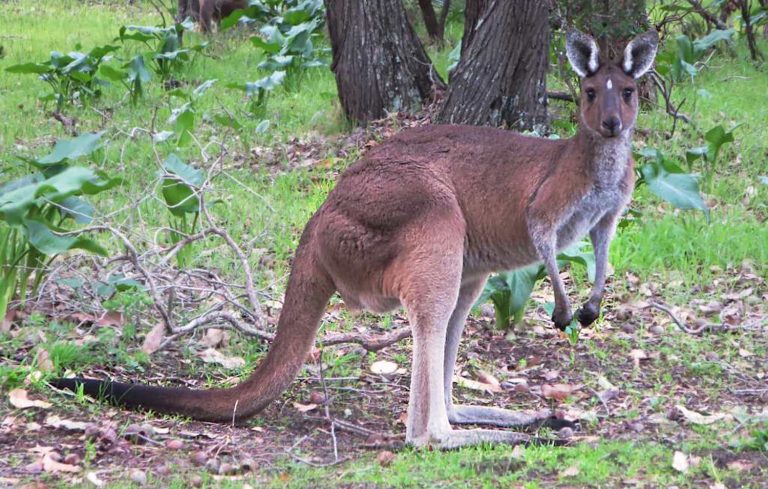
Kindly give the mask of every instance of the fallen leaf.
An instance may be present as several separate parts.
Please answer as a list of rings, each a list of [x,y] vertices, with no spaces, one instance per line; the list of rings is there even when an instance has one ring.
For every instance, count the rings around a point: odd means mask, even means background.
[[[313,410],[317,408],[318,406],[319,405],[313,403],[309,404],[303,404],[296,402],[292,403],[296,409],[301,413],[305,413]]]
[[[201,340],[201,343],[205,346],[212,348],[226,343],[229,338],[229,334],[225,330],[217,328],[208,328],[204,336]]]
[[[200,358],[207,363],[214,363],[219,364],[228,369],[242,368],[245,364],[245,360],[243,358],[234,356],[232,357],[228,357],[213,348],[208,348],[199,354]]]
[[[40,371],[47,372],[52,372],[54,369],[54,365],[47,350],[41,348],[38,352],[36,361],[37,367]]]
[[[600,387],[604,390],[608,391],[609,390],[617,390],[617,389],[607,378],[602,375],[598,375],[597,382]]]
[[[50,415],[46,417],[44,423],[48,426],[55,428],[60,428],[73,431],[85,431],[90,424],[85,422],[75,421],[63,419],[55,415]]]
[[[395,363],[390,361],[384,360],[380,360],[371,364],[370,369],[372,373],[379,375],[393,375],[397,370],[399,366]]]
[[[118,311],[106,311],[96,322],[96,324],[103,327],[108,326],[124,326],[124,318],[122,313]]]
[[[747,358],[753,356],[754,354],[748,350],[744,349],[745,348],[740,348],[738,354],[743,358]]]
[[[689,469],[689,465],[688,456],[682,452],[676,450],[673,456],[672,467],[679,472],[686,474]]]
[[[559,384],[542,384],[541,391],[542,396],[546,399],[553,399],[559,401],[565,401],[570,395],[579,390],[582,386],[581,384],[575,385],[557,383]]]
[[[97,474],[94,472],[88,472],[86,475],[86,479],[92,484],[97,487],[104,487],[105,484],[103,480],[99,479]]]
[[[723,420],[731,418],[731,415],[724,413],[717,413],[709,415],[704,415],[698,412],[692,411],[681,405],[676,405],[676,409],[683,415],[688,422],[698,425],[708,425]]]
[[[754,466],[754,464],[748,461],[744,460],[735,460],[728,463],[727,466],[729,470],[733,470],[738,472],[747,471],[751,470]]]
[[[395,460],[396,456],[393,452],[384,450],[380,452],[377,458],[378,463],[383,467],[387,467]]]
[[[494,376],[488,372],[483,370],[479,370],[477,374],[478,380],[483,383],[493,385],[500,389],[501,387],[499,380]]]
[[[632,358],[634,365],[634,369],[639,369],[640,365],[640,361],[648,358],[647,354],[643,350],[637,349],[633,349],[630,353],[630,357]]]
[[[11,405],[19,409],[23,409],[33,407],[37,407],[43,409],[51,408],[51,403],[39,400],[32,400],[28,399],[28,395],[26,390],[19,388],[9,391],[9,401]]]
[[[161,322],[157,322],[145,337],[141,348],[146,354],[150,355],[158,350],[165,336],[165,325]]]
[[[580,471],[578,467],[576,466],[571,466],[565,470],[560,473],[561,478],[562,477],[573,477],[579,475]]]
[[[13,321],[16,315],[16,310],[8,310],[5,315],[0,322],[0,333],[6,333],[10,331]]]
[[[76,473],[82,470],[78,466],[61,463],[56,460],[58,454],[55,452],[50,452],[45,454],[43,458],[43,467],[45,472],[52,473],[61,473],[59,472]]]
[[[457,375],[453,378],[457,385],[464,388],[492,393],[496,393],[502,390],[500,386],[481,382],[465,378]]]

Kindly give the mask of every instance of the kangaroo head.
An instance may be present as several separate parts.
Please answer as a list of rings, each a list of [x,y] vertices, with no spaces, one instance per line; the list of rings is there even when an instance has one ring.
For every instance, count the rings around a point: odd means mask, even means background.
[[[658,47],[658,36],[654,29],[634,38],[627,45],[620,60],[607,60],[602,56],[594,39],[590,36],[572,29],[567,35],[566,44],[567,56],[574,70],[581,78],[580,123],[589,131],[606,138],[618,137],[633,127],[637,116],[638,106],[637,85],[635,80],[647,72],[652,65]]]

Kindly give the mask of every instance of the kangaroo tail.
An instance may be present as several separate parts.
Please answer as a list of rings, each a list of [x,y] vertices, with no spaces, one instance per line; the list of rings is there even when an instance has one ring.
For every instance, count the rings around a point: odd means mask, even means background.
[[[150,386],[91,379],[69,378],[52,380],[50,384],[55,387],[76,391],[81,385],[85,394],[122,406],[172,414],[180,414],[199,420],[221,422],[245,419],[254,415],[263,409],[289,386],[302,366],[313,345],[327,302],[335,290],[332,281],[316,260],[313,251],[304,243],[310,240],[312,226],[308,225],[302,237],[288,282],[283,308],[278,324],[276,335],[265,359],[247,380],[231,388],[198,390]]]

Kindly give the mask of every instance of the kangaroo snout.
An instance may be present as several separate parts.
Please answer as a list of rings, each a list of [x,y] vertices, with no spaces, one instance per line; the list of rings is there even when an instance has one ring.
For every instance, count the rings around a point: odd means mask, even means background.
[[[617,136],[621,132],[622,128],[622,123],[618,116],[612,116],[602,121],[602,126],[607,132],[610,137]]]

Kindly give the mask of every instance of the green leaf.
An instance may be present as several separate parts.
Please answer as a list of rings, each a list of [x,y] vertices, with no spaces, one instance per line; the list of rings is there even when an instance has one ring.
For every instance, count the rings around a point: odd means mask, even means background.
[[[108,252],[96,242],[94,240],[80,236],[61,236],[56,234],[50,229],[45,221],[34,219],[25,219],[24,224],[30,244],[36,249],[47,256],[52,256],[73,249],[82,249],[103,256],[108,256]]]
[[[561,266],[566,263],[577,264],[585,267],[589,281],[594,283],[596,272],[596,265],[594,251],[588,246],[586,242],[581,242],[575,244],[560,252],[557,257],[558,263]],[[587,251],[583,250],[587,247]]]
[[[217,79],[211,79],[207,80],[199,85],[193,90],[192,95],[195,97],[199,97],[206,93],[205,92],[217,82]]]
[[[102,64],[99,68],[99,74],[105,78],[114,82],[120,82],[127,78],[127,72],[120,70],[105,64]]]
[[[713,162],[716,161],[719,154],[720,149],[723,145],[734,141],[733,131],[739,126],[734,127],[730,132],[726,132],[722,125],[718,125],[710,130],[705,134],[705,139],[707,142],[707,156],[709,160]]]
[[[44,74],[50,72],[51,68],[50,64],[44,63],[23,63],[8,67],[5,71],[10,73],[25,74]]]
[[[476,305],[480,305],[488,300],[492,301],[496,310],[497,326],[505,329],[509,324],[511,317],[518,321],[522,318],[523,312],[537,281],[541,279],[545,274],[543,266],[539,264],[535,264],[523,268],[494,275],[489,280]]]
[[[692,45],[696,58],[698,58],[706,51],[719,42],[724,41],[731,41],[734,33],[734,29],[729,29],[727,30],[716,30],[702,38],[695,40]]]
[[[80,136],[70,139],[58,140],[55,146],[53,152],[37,160],[36,163],[41,166],[56,164],[60,163],[65,160],[75,160],[80,157],[89,155],[100,147],[100,139],[104,133],[98,132],[96,133],[86,133]]]
[[[75,196],[71,196],[62,200],[59,204],[61,210],[63,214],[73,218],[78,224],[87,224],[91,222],[95,211],[92,205],[84,199]]]
[[[200,203],[198,198],[196,192],[204,181],[204,175],[202,171],[194,168],[183,162],[176,154],[170,154],[163,165],[163,168],[170,176],[163,178],[162,194],[170,212],[175,216],[180,217],[187,213],[195,213],[200,211]]]
[[[704,202],[699,191],[698,178],[694,175],[683,173],[671,173],[662,165],[652,163],[648,163],[640,167],[640,172],[644,180],[648,185],[650,190],[659,197],[670,203],[675,207],[681,209],[697,209],[703,211],[708,217],[709,213],[709,209]]]
[[[151,76],[150,72],[146,69],[144,58],[142,55],[137,55],[129,62],[125,66],[128,70],[128,76],[130,81],[140,80],[142,82],[147,82],[150,80]]]

